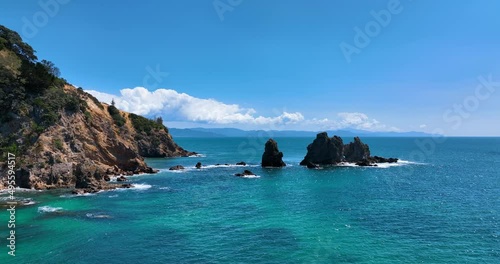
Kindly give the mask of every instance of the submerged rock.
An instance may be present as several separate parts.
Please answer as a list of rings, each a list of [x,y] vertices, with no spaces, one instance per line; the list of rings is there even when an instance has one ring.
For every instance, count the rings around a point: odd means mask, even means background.
[[[312,169],[318,169],[321,167],[318,165],[310,162],[309,161],[306,165],[307,168]]]
[[[272,139],[270,139],[266,142],[265,146],[265,150],[262,156],[262,164],[261,162],[262,167],[283,167],[287,165],[282,161],[283,156],[283,153],[279,151],[278,147],[277,142]]]
[[[373,156],[375,157],[370,157],[369,160],[374,163],[397,163],[399,159],[395,158],[385,158],[377,156]]]
[[[196,163],[195,168],[200,169],[202,166],[201,162],[197,162],[197,165]]]
[[[79,195],[83,195],[85,193],[85,189],[74,189],[73,191],[72,189],[72,194]]]
[[[172,171],[179,170],[184,170],[185,168],[181,165],[177,165],[175,166],[171,167],[168,169]]]
[[[117,178],[117,182],[121,182],[129,180],[125,177],[123,176],[121,176]]]
[[[244,166],[248,165],[243,161],[236,163],[236,165]]]
[[[238,173],[234,175],[240,177],[247,176],[254,176],[256,175],[252,172],[248,170],[244,170],[244,172],[242,173]]]
[[[356,162],[355,165],[360,166],[377,166],[377,164],[374,164],[369,161],[365,159],[366,160]]]

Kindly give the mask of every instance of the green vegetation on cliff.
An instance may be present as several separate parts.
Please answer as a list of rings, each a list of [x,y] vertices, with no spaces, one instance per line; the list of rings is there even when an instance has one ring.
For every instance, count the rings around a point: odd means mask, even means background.
[[[45,60],[39,61],[31,47],[22,41],[20,35],[0,25],[0,150],[4,156],[8,152],[16,154],[16,166],[15,177],[16,187],[41,189],[74,187],[85,189],[92,192],[113,187],[109,187],[104,176],[135,173],[155,173],[153,169],[147,166],[144,157],[164,157],[187,156],[193,154],[176,145],[160,118],[152,120],[119,110],[113,105],[104,105],[81,88],[76,88],[59,77],[60,71],[52,62]],[[6,188],[7,184],[5,173],[0,173],[0,189]],[[0,162],[0,172],[6,169],[5,156]]]
[[[129,116],[133,126],[137,132],[145,132],[148,136],[152,131],[159,130],[164,130],[168,133],[168,129],[163,125],[163,122],[161,118],[159,118],[155,120],[151,120],[141,116],[134,114],[130,113]]]
[[[67,81],[59,77],[60,71],[52,62],[45,60],[39,61],[35,54],[35,50],[29,45],[23,42],[19,34],[5,27],[0,25],[0,148],[3,154],[8,151],[19,153],[24,152],[30,144],[35,142],[40,134],[60,119],[62,111],[72,114],[87,109],[86,103],[74,92],[63,91]]]

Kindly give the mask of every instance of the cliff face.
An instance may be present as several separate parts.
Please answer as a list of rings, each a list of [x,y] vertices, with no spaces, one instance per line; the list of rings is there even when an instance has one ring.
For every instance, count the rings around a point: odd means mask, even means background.
[[[124,121],[122,126],[117,125],[109,110],[112,106],[100,103],[90,95],[67,84],[64,88],[65,93],[79,98],[86,106],[86,110],[74,112],[60,111],[60,120],[40,134],[37,140],[22,153],[18,158],[22,163],[22,168],[16,172],[16,183],[19,187],[41,189],[67,187],[87,188],[90,186],[99,189],[105,188],[104,179],[107,174],[134,173],[153,173],[152,169],[147,166],[143,157],[164,157],[185,156],[193,154],[179,147],[173,140],[167,129],[162,125],[156,124],[147,132],[140,130],[135,119],[130,118],[132,114],[117,110]],[[137,118],[142,118],[142,125],[155,122],[133,115]]]
[[[154,173],[153,169],[148,167],[143,157],[164,157],[185,156],[193,154],[183,149],[176,144],[161,120],[153,121],[137,115],[121,111],[112,105],[103,104],[80,88],[76,89],[59,76],[59,70],[52,62],[44,60],[39,61],[32,47],[22,41],[20,35],[0,24],[0,157],[0,189],[6,188],[7,153],[12,153],[16,155],[15,161],[16,183],[18,187],[39,189],[69,187],[84,188],[94,190],[109,188],[106,182],[110,175],[137,173]]]

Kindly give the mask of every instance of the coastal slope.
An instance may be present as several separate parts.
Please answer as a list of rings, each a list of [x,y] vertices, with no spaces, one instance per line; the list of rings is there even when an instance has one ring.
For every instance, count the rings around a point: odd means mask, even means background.
[[[162,123],[162,119],[152,120],[117,109],[114,105],[100,102],[94,97],[59,77],[59,70],[49,61],[38,61],[34,51],[28,44],[24,43],[16,32],[0,26],[0,144],[4,162],[8,153],[16,154],[16,187],[42,189],[55,188],[93,188],[94,190],[106,188],[109,175],[140,173],[154,173],[153,169],[147,166],[143,157],[172,157],[193,155],[174,142],[168,130]],[[7,187],[6,176],[7,165],[3,162],[0,166],[1,170],[0,189]]]

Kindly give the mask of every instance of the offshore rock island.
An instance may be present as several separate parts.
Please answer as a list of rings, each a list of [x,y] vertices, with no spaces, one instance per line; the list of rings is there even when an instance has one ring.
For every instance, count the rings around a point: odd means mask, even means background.
[[[22,41],[19,34],[0,25],[0,147],[3,153],[12,153],[16,155],[16,186],[23,188],[38,189],[63,188],[80,188],[87,192],[92,192],[121,186],[107,184],[110,175],[116,175],[146,173],[156,173],[144,161],[144,157],[172,157],[187,156],[196,154],[185,150],[175,143],[161,119],[153,120],[119,110],[115,106],[102,103],[81,88],[77,89],[59,76],[59,70],[50,62],[45,60],[39,61],[32,47]],[[0,182],[0,189],[6,188],[6,177],[1,177]],[[1,171],[5,170],[7,164],[0,164]]]
[[[399,160],[395,158],[384,158],[376,156],[371,157],[369,146],[361,141],[359,137],[355,137],[353,142],[344,145],[342,138],[337,136],[329,138],[326,132],[318,133],[316,138],[307,148],[307,154],[301,162],[300,165],[310,168],[315,168],[319,165],[337,165],[345,162],[354,163],[359,166],[377,166],[376,163],[395,163]]]

